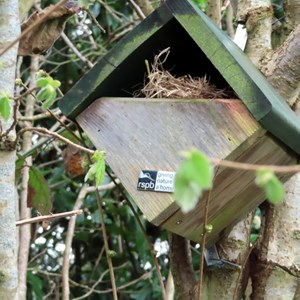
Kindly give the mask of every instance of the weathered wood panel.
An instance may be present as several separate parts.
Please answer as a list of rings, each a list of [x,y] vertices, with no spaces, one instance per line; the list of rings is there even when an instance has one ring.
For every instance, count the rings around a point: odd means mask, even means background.
[[[175,171],[181,161],[180,152],[195,146],[211,157],[224,158],[228,156],[258,130],[259,126],[246,109],[240,100],[166,100],[119,98],[104,98],[95,102],[76,119],[98,149],[104,150],[107,154],[107,161],[121,181],[148,219],[158,225],[163,222],[179,208],[174,203],[171,194],[145,192],[136,190],[138,175],[142,169],[170,171]]]
[[[175,171],[182,160],[180,152],[195,146],[210,157],[253,163],[268,164],[286,164],[295,163],[294,156],[287,151],[283,145],[267,134],[250,114],[244,104],[238,100],[194,100],[115,98],[102,98],[97,100],[76,118],[78,122],[98,149],[105,151],[108,163],[149,221],[195,241],[200,241],[201,237],[205,200],[205,195],[194,211],[184,215],[175,203],[171,194],[137,190],[138,176],[141,170],[152,170]],[[209,222],[214,228],[213,232],[208,238],[208,243],[215,241],[226,227],[234,224],[256,206],[264,200],[264,193],[254,184],[254,173],[228,169],[219,169],[215,181],[210,201],[209,216]]]
[[[208,218],[208,223],[213,225],[213,230],[207,239],[207,243],[210,244],[218,240],[224,228],[232,226],[244,217],[248,213],[264,201],[265,197],[263,190],[255,185],[255,176],[254,172],[228,169],[223,169],[218,172],[211,195]],[[286,165],[296,163],[295,156],[286,151],[280,144],[271,137],[264,134],[261,138],[257,137],[256,142],[248,147],[248,149],[235,159],[236,161],[260,164],[271,164]],[[192,212],[184,214],[179,210],[161,226],[195,241],[200,241],[203,228],[204,212],[205,203],[208,193],[206,193]],[[281,180],[285,181],[290,177],[286,176],[281,176]]]

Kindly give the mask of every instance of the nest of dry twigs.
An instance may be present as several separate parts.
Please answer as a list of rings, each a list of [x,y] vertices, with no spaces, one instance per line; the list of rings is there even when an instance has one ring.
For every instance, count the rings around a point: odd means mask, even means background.
[[[214,85],[210,84],[206,77],[199,77],[193,78],[189,75],[178,77],[173,76],[169,71],[163,69],[163,65],[166,61],[170,52],[170,48],[166,48],[157,55],[155,57],[150,71],[150,68],[146,61],[148,75],[147,80],[143,88],[134,94],[135,97],[158,98],[171,98],[175,99],[180,98],[196,99],[194,98],[212,99],[225,98],[225,94],[224,90],[217,89]]]

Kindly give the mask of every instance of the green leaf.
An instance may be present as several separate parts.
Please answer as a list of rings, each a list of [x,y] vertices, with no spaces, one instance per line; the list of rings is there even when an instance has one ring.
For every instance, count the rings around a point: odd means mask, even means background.
[[[27,284],[32,286],[32,289],[36,297],[36,299],[42,299],[44,295],[43,290],[43,284],[42,280],[38,277],[39,276],[30,271],[28,271],[27,274]]]
[[[54,102],[56,98],[57,94],[56,90],[53,86],[49,85],[47,85],[41,89],[36,96],[39,101],[43,101],[42,108],[44,109],[48,109]]]
[[[255,234],[251,234],[250,237],[250,243],[253,244],[254,244],[257,239],[258,239],[259,235],[260,234],[253,233]]]
[[[277,177],[272,171],[265,169],[261,169],[256,172],[256,179],[255,181],[258,186],[264,189],[267,198],[270,203],[275,204],[279,204],[283,202],[284,196],[285,194],[283,185]]]
[[[8,120],[11,114],[10,101],[9,96],[7,92],[2,92],[0,96],[0,114],[5,121],[9,121]]]
[[[213,168],[206,156],[201,152],[195,149],[194,149],[189,152],[185,152],[184,155],[186,157],[186,161],[181,165],[177,173],[184,174],[186,180],[197,183],[200,187],[204,189],[208,189],[212,187],[213,173]]]
[[[39,77],[37,80],[37,86],[41,87],[41,89],[37,94],[37,96],[36,96],[39,101],[43,101],[42,108],[44,109],[48,109],[54,102],[57,96],[57,88],[61,85],[60,81],[56,80],[54,80],[51,76],[48,76],[44,77]]]
[[[40,77],[42,78],[38,78],[36,82],[36,85],[39,87],[44,87],[50,84],[50,78],[48,77]]]
[[[105,175],[105,165],[104,152],[102,151],[100,151],[96,150],[92,157],[93,163],[90,167],[85,177],[85,181],[90,180],[95,180],[96,186],[98,186],[103,182]]]
[[[176,174],[175,181],[175,190],[174,195],[176,203],[180,206],[183,212],[186,213],[192,210],[196,205],[198,201],[202,194],[203,190],[208,189],[212,187],[213,175],[213,168],[207,158],[204,154],[197,150],[192,150],[192,151],[185,153],[186,161],[181,164],[178,169]]]
[[[48,97],[48,92],[47,87],[42,88],[37,94],[36,97],[39,101],[42,101]]]
[[[51,85],[55,88],[57,88],[61,86],[61,82],[58,80],[52,80]]]
[[[29,171],[28,194],[28,207],[32,207],[36,209],[37,211],[43,215],[46,215],[51,213],[52,208],[52,204],[50,196],[50,190],[46,180],[40,171],[32,167],[30,167]]]
[[[51,107],[55,100],[57,95],[56,90],[53,90],[52,92],[48,94],[48,96],[43,103],[42,106],[43,109],[47,109]]]

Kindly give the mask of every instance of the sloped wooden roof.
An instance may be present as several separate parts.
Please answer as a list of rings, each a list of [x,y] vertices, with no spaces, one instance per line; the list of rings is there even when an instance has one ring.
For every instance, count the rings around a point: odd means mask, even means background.
[[[300,120],[283,99],[272,87],[247,57],[226,34],[221,31],[204,13],[188,0],[166,0],[166,2],[128,34],[86,74],[80,79],[61,101],[59,105],[63,113],[69,117],[74,118],[94,101],[101,97],[132,97],[132,92],[143,83],[145,71],[144,59],[151,60],[161,50],[167,47],[171,47],[171,54],[166,65],[177,75],[208,76],[211,82],[221,88],[229,86],[239,97],[260,124],[300,155]]]

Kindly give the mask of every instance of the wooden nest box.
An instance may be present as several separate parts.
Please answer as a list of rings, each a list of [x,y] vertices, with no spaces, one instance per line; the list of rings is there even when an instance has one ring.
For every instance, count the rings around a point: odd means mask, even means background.
[[[171,193],[142,191],[137,189],[137,183],[141,170],[171,171],[175,172],[182,160],[179,153],[192,147],[198,148],[210,157],[249,163],[285,165],[296,163],[300,148],[300,121],[294,113],[232,40],[211,22],[208,17],[189,1],[175,0],[166,0],[166,2],[128,34],[64,96],[60,103],[60,108],[65,115],[76,120],[97,148],[106,152],[107,162],[148,220],[153,223],[194,241],[200,241],[204,214],[204,198],[193,211],[184,215],[175,203]],[[208,218],[208,223],[213,225],[213,230],[208,239],[208,243],[215,242],[226,227],[233,225],[264,200],[264,192],[255,185],[253,172],[228,169],[218,169],[211,197]],[[145,59],[151,61],[159,52],[168,47],[172,50],[164,67],[176,76],[187,75],[194,77],[207,77],[217,88],[230,90],[236,94],[240,100],[219,99],[215,100],[197,99],[158,99],[132,98],[133,92],[144,83],[145,75]],[[282,176],[281,180],[286,180],[289,176]]]

